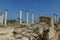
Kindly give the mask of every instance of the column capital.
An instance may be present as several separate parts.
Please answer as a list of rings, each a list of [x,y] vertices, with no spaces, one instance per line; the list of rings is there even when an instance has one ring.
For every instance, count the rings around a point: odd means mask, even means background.
[[[5,11],[8,11],[6,8]]]
[[[28,10],[25,11],[28,12]]]
[[[21,10],[22,10],[22,8],[18,9]]]

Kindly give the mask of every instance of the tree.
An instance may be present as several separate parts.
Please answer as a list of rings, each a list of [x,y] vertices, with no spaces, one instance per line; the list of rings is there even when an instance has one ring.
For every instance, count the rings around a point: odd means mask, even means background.
[[[20,18],[18,16],[17,20],[19,24],[20,21]],[[24,22],[22,18],[22,23],[25,23],[25,20]]]
[[[18,21],[14,20],[7,20],[7,23],[12,23],[10,24],[15,23]]]

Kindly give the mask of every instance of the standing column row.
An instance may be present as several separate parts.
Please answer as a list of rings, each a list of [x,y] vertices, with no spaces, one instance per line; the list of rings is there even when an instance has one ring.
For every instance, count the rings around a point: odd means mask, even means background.
[[[54,23],[57,23],[58,21],[58,19],[57,14],[53,14],[54,19]]]
[[[27,9],[26,14],[26,24],[30,23],[29,22],[29,15],[27,14],[29,14]],[[20,9],[20,24],[22,24],[22,9]],[[32,11],[32,24],[34,24],[34,13]]]

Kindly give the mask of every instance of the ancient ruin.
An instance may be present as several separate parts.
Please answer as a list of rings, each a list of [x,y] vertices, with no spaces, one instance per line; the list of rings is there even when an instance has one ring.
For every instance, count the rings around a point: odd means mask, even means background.
[[[26,11],[26,23],[22,23],[22,9],[20,9],[20,21],[18,26],[14,26],[13,28],[12,26],[7,26],[8,24],[7,24],[7,13],[9,12],[7,10],[5,11],[5,20],[3,19],[3,15],[1,13],[0,18],[1,20],[0,20],[0,24],[3,24],[3,20],[4,20],[4,25],[5,27],[0,28],[0,40],[58,40],[59,38],[58,36],[59,36],[60,32],[59,26],[57,22],[57,16],[56,19],[54,19],[52,17],[42,16],[39,17],[39,22],[36,23],[34,22],[34,13],[32,12],[32,23],[29,23],[28,17],[29,15],[28,15],[28,11]],[[54,21],[54,20],[56,20]],[[54,17],[55,18],[55,17]],[[56,21],[56,22],[55,22]]]

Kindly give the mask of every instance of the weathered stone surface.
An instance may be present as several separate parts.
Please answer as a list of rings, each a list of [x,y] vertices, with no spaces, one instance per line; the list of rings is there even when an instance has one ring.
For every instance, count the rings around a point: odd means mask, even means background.
[[[54,27],[50,27],[49,34],[49,39],[53,38],[55,34]]]
[[[25,37],[24,37],[20,40],[29,40],[29,38]]]
[[[13,33],[11,33],[15,30],[12,28],[1,28],[0,31],[0,40],[14,40]]]
[[[15,40],[44,40],[45,39],[46,40],[51,39],[52,40],[56,38],[57,39],[56,35],[57,37],[57,32],[55,32],[57,30],[53,29],[55,28],[51,26],[50,28],[47,24],[43,23],[40,23],[32,26],[31,26],[20,28],[21,27],[15,28],[5,28],[7,29],[3,28],[5,29],[0,29],[0,39],[2,40],[6,40],[4,39],[8,40],[12,40],[10,39]],[[15,31],[15,35],[14,33]],[[49,32],[49,36],[48,34]],[[55,33],[55,35],[53,34]]]

